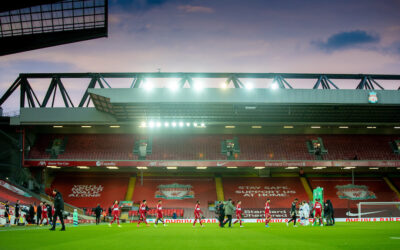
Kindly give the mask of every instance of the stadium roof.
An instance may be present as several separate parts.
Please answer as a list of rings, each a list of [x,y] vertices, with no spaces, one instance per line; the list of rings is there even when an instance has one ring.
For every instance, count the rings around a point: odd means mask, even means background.
[[[0,55],[4,55],[53,46],[102,37],[106,37],[108,32],[108,0],[52,0],[27,1],[15,0],[0,7],[0,41],[2,45],[0,48]]]

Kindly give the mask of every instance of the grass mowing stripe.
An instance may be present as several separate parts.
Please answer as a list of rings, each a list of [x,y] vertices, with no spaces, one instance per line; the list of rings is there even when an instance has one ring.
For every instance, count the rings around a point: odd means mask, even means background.
[[[231,249],[277,249],[314,249],[318,248],[325,249],[390,249],[399,248],[398,240],[390,240],[390,237],[397,238],[392,235],[400,235],[400,224],[396,222],[382,222],[376,223],[360,222],[338,224],[332,227],[286,227],[286,223],[272,223],[270,228],[265,228],[263,224],[246,223],[244,229],[236,225],[232,228],[220,228],[215,224],[208,224],[203,228],[197,226],[193,228],[191,224],[169,224],[167,228],[162,226],[154,227],[143,227],[137,228],[135,224],[124,224],[120,229],[115,225],[110,228],[106,225],[92,225],[73,227],[68,227],[66,232],[43,230],[29,230],[23,231],[3,230],[0,236],[1,242],[0,249],[66,249],[70,250],[87,249],[114,249],[118,250],[139,248],[143,250],[150,249],[154,250],[163,249],[188,249],[192,250],[203,249],[216,249],[220,250]]]

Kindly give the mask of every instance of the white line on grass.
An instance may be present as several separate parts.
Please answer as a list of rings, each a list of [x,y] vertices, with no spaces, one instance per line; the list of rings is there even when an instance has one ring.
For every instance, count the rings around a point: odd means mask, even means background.
[[[390,237],[390,239],[400,240],[400,237]]]

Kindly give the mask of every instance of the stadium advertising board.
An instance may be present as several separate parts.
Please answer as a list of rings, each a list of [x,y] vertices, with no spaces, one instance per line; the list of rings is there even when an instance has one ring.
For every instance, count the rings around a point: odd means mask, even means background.
[[[303,167],[315,167],[319,166],[330,167],[346,167],[350,166],[359,167],[400,167],[400,161],[77,161],[55,160],[47,161],[49,160],[25,160],[24,166],[36,167],[55,166],[65,167],[84,166],[95,166],[100,167],[112,166],[125,167],[138,166],[159,167],[172,166],[185,167],[200,166],[213,167],[213,166],[220,167],[227,167],[231,166],[240,167],[253,167],[257,166],[274,167],[286,167],[290,166]]]

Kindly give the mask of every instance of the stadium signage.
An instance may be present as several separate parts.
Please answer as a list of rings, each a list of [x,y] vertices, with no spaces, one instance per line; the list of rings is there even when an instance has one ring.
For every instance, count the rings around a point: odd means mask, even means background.
[[[199,166],[214,167],[220,166],[253,167],[257,166],[274,167],[285,167],[289,166],[312,167],[322,166],[329,167],[346,167],[350,166],[361,167],[400,167],[400,161],[326,161],[104,161],[99,165],[98,165],[98,161],[65,161],[61,160],[55,161],[48,161],[29,159],[24,161],[25,166],[40,167],[52,165],[52,166],[71,167],[78,166],[111,166],[126,167],[139,166],[162,167],[170,166],[187,167]]]
[[[368,102],[374,104],[378,102],[378,100],[377,93],[373,91],[371,92],[369,92]]]
[[[368,187],[364,185],[355,185],[349,184],[347,185],[338,185],[336,186],[337,192],[338,197],[341,199],[355,200],[359,200],[376,199],[376,196],[374,192],[368,190]]]
[[[193,190],[191,185],[187,185],[175,183],[172,184],[162,185],[157,186],[158,189],[155,194],[156,199],[157,198],[163,198],[169,200],[178,200],[189,199],[194,198],[195,194]]]

